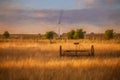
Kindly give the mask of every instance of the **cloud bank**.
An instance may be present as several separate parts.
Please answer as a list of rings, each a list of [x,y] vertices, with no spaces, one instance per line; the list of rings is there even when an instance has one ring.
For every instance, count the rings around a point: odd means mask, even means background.
[[[115,29],[116,32],[120,32],[120,11],[120,0],[75,0],[76,5],[84,8],[80,9],[72,10],[64,10],[62,18],[62,24],[60,25],[58,25],[58,22],[60,14],[60,10],[37,9],[33,9],[25,7],[24,4],[19,3],[20,0],[0,0],[0,33],[3,33],[3,31],[7,30],[11,32],[12,33],[43,33],[49,30],[53,30],[57,32],[58,32],[58,26],[62,26],[61,27],[61,32],[65,32],[71,29],[79,28],[83,28],[84,29],[88,32],[94,32],[98,33],[99,32],[103,32],[105,29],[110,28]]]
[[[0,14],[0,26],[2,30],[2,31],[7,30],[8,30],[14,33],[44,33],[46,31],[51,30],[55,30],[57,33],[58,27],[59,26],[63,27],[62,28],[62,32],[64,32],[71,29],[77,28],[81,28],[85,29],[89,32],[100,32],[104,31],[101,29],[105,29],[105,27],[115,28],[117,31],[117,32],[120,31],[119,28],[120,26],[120,17],[118,17],[120,14],[120,10],[116,9],[118,10],[111,9],[113,10],[99,9],[91,9],[73,10],[67,10],[63,12],[62,20],[61,21],[61,25],[58,25],[59,15],[60,17],[60,11],[58,10],[31,10],[15,9],[9,10],[9,11],[4,9]],[[116,29],[117,27],[118,29]]]

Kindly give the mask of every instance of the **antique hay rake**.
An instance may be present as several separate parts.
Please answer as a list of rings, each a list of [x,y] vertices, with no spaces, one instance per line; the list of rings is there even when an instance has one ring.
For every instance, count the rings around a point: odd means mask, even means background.
[[[89,50],[85,49],[78,49],[78,47],[79,45],[80,47],[79,42],[75,42],[74,45],[75,45],[75,49],[71,49],[63,50],[62,46],[60,44],[60,57],[63,56],[94,56],[94,46],[92,44],[91,47]]]

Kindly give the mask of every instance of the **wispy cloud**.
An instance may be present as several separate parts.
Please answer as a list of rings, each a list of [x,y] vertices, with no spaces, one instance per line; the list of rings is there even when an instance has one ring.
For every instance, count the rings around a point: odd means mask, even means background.
[[[102,8],[100,7],[105,8],[117,8],[115,7],[119,8],[118,7],[120,8],[120,0],[77,0],[76,5],[79,6],[84,6],[86,8]]]

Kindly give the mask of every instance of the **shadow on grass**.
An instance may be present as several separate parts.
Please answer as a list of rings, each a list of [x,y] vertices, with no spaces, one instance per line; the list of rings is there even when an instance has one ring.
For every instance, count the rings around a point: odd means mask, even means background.
[[[120,80],[120,75],[119,77],[120,72],[120,68],[116,66],[117,67],[99,67],[83,68],[76,68],[69,66],[67,66],[63,68],[57,67],[59,68],[28,68],[30,67],[26,68],[0,68],[0,80]]]

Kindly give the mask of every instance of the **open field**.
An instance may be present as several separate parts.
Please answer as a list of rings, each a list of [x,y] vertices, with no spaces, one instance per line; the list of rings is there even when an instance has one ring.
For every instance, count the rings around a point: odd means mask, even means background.
[[[80,42],[80,48],[83,49],[90,49],[90,45],[94,45],[95,49],[95,57],[82,56],[76,57],[66,57],[68,56],[60,57],[59,54],[59,46],[62,45],[63,49],[75,49],[75,47],[73,43],[76,42],[75,40],[70,40],[65,42],[64,40],[62,41],[53,41],[53,44],[50,44],[49,41],[45,40],[36,41],[30,40],[21,41],[19,40],[13,40],[9,41],[6,41],[0,42],[0,80],[120,80],[120,42],[116,40],[116,41],[99,41],[79,40],[78,39],[77,42]]]

